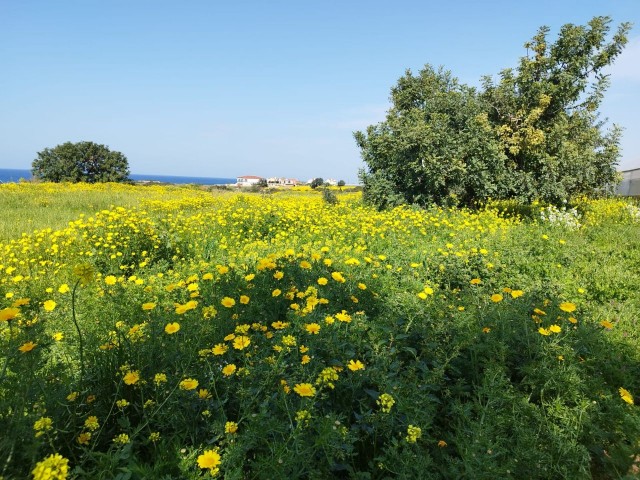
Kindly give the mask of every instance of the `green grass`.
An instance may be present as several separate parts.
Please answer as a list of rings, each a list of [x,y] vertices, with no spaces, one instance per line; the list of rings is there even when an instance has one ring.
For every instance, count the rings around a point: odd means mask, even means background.
[[[33,183],[5,184],[0,186],[0,203],[2,210],[0,217],[0,244],[19,237],[24,233],[29,234],[36,230],[47,228],[56,229],[64,228],[70,221],[75,220],[81,215],[91,215],[101,210],[108,209],[114,206],[131,207],[138,206],[142,200],[163,199],[174,197],[180,193],[190,194],[196,189],[192,187],[165,187],[158,189],[151,186],[130,186],[111,184],[98,188],[75,186],[69,186],[50,184],[47,187]]]

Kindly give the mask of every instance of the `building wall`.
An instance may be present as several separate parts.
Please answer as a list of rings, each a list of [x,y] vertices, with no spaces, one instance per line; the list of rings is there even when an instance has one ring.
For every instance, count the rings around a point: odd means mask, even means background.
[[[624,196],[640,196],[640,168],[638,169],[630,170],[621,172],[623,179],[619,185],[617,189],[617,194]]]

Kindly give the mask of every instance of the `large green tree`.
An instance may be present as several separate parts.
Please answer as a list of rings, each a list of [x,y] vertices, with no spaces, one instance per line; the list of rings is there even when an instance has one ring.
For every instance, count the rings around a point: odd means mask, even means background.
[[[35,178],[45,181],[56,182],[85,182],[89,183],[108,182],[126,182],[129,177],[129,168],[127,158],[120,152],[112,151],[106,146],[90,142],[85,141],[76,143],[67,142],[52,148],[46,148],[37,154],[37,158],[32,163],[32,173]]]
[[[488,122],[482,101],[474,89],[459,83],[448,71],[436,70],[427,65],[416,77],[408,70],[391,92],[392,107],[388,110],[386,121],[374,126],[369,126],[366,133],[356,132],[355,138],[362,151],[362,156],[368,167],[368,172],[362,172],[365,199],[382,207],[403,203],[415,203],[420,204],[469,202],[473,199],[490,195],[498,196],[503,193],[496,190],[501,184],[495,180],[503,174],[504,156],[500,148],[498,139]]]
[[[516,198],[527,201],[537,199],[557,203],[575,195],[605,192],[615,187],[620,129],[615,125],[607,131],[597,112],[609,82],[604,71],[620,53],[626,43],[630,24],[623,22],[609,40],[610,17],[595,17],[585,26],[565,25],[561,28],[556,42],[550,45],[547,39],[549,28],[543,26],[526,46],[527,52],[516,68],[501,71],[498,82],[486,76],[480,91],[461,84],[448,72],[427,66],[415,77],[409,70],[391,91],[392,104],[385,121],[354,134],[367,167],[361,173],[366,199],[380,206],[404,202],[422,204],[469,204],[489,198]]]

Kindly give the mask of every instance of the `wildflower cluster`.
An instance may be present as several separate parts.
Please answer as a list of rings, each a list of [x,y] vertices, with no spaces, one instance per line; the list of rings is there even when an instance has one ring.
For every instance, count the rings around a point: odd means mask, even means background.
[[[389,413],[395,402],[394,398],[390,394],[384,393],[379,396],[376,402],[380,408],[381,411],[385,413]]]
[[[63,480],[67,479],[68,471],[68,463],[70,462],[59,454],[52,454],[43,460],[38,462],[32,472],[33,480]]]
[[[629,216],[633,222],[640,222],[640,208],[637,206],[633,204],[625,204],[624,207]]]
[[[542,221],[555,226],[560,226],[569,229],[578,229],[582,226],[580,222],[581,217],[576,208],[567,209],[566,205],[561,208],[551,205],[550,205],[545,208],[541,209],[540,218]]]

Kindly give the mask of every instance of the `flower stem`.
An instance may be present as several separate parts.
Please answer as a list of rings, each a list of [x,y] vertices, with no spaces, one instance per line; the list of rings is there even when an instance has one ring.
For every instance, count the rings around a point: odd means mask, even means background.
[[[79,279],[75,284],[73,288],[72,295],[72,320],[75,326],[78,335],[79,347],[80,366],[81,372],[81,379],[84,378],[84,356],[83,339],[81,331],[78,323],[76,317],[76,310],[75,306],[76,294],[77,288],[80,283]]]

